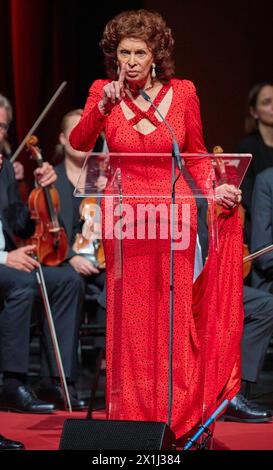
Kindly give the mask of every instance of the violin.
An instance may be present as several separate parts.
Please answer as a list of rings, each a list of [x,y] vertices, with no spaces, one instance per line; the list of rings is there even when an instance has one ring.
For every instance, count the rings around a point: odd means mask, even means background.
[[[28,202],[31,218],[35,220],[35,232],[31,239],[30,243],[36,245],[36,255],[40,263],[47,266],[56,266],[62,263],[66,258],[68,250],[68,243],[66,234],[64,228],[60,227],[58,219],[58,215],[60,208],[59,196],[55,187],[38,187],[33,189],[29,196]],[[32,158],[36,160],[38,167],[43,166],[43,160],[40,149],[37,146],[38,140],[36,136],[31,136],[27,141],[27,147],[31,154]]]
[[[84,221],[81,234],[77,234],[73,245],[73,249],[75,252],[84,256],[91,261],[93,265],[99,269],[105,269],[105,257],[103,245],[101,241],[101,226],[100,222],[95,222],[97,202],[96,198],[91,197],[87,197],[82,200],[79,211],[81,218]]]

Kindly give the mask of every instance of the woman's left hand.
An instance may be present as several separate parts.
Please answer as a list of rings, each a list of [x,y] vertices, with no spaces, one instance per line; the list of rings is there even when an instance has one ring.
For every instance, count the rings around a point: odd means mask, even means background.
[[[241,203],[242,196],[240,195],[242,194],[241,190],[237,188],[233,185],[225,184],[221,184],[223,185],[218,186],[215,191],[216,195],[216,202],[221,206],[226,209],[230,209],[230,210],[237,206]]]

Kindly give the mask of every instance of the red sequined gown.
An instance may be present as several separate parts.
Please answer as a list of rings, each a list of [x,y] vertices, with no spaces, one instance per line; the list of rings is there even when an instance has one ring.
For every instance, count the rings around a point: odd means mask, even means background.
[[[240,384],[240,342],[243,318],[242,303],[242,246],[241,229],[237,210],[231,212],[225,211],[219,216],[219,233],[220,255],[217,261],[215,252],[210,255],[202,273],[193,286],[193,274],[196,237],[196,208],[193,200],[189,200],[191,207],[191,233],[190,244],[187,250],[175,252],[174,289],[173,390],[172,428],[178,438],[186,433],[204,417],[208,416],[224,398],[232,398],[238,391]],[[123,240],[123,274],[122,286],[116,282],[114,272],[114,241],[104,240],[107,270],[107,369],[106,402],[108,419],[156,421],[168,422],[168,361],[169,331],[169,293],[170,253],[169,240]],[[116,106],[108,116],[102,116],[97,106],[102,96],[102,88],[108,80],[98,80],[92,85],[82,118],[71,134],[70,141],[74,148],[86,151],[92,148],[100,131],[104,128],[109,149],[113,152],[171,152],[171,136],[164,123],[157,120],[152,107],[144,114],[127,96],[124,100],[135,116],[127,121],[120,105]],[[162,87],[154,101],[157,107],[172,86],[172,102],[166,117],[176,136],[181,150],[190,153],[206,153],[203,141],[199,105],[194,85],[190,81],[174,79]],[[210,162],[205,157],[200,160],[191,159],[187,164],[188,170],[200,188],[205,189],[211,170]],[[152,176],[159,183],[159,191],[170,191],[169,173],[167,179],[163,168],[157,167]],[[142,134],[132,127],[144,117],[149,119],[157,128],[147,136]],[[186,194],[191,190],[181,176],[176,191]],[[121,308],[115,308],[115,300],[119,296]],[[130,190],[138,192],[139,188],[133,184]]]

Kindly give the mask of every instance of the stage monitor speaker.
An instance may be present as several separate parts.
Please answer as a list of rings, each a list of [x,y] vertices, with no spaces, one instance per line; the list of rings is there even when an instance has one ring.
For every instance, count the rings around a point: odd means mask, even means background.
[[[175,450],[175,436],[167,424],[160,422],[127,421],[107,420],[75,419],[67,419],[64,423],[62,434],[59,447],[60,450],[111,450],[115,449],[122,450]]]

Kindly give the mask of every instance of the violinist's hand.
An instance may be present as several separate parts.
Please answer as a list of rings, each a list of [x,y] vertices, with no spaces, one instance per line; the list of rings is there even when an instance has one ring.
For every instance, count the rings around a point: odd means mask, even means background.
[[[16,160],[13,164],[13,167],[15,175],[16,180],[19,181],[24,179],[24,167],[21,162],[17,161]]]
[[[119,77],[117,81],[113,81],[109,83],[103,87],[103,96],[101,101],[99,102],[98,107],[102,114],[106,114],[110,113],[114,106],[118,104],[125,96],[124,86],[124,82],[126,70],[126,65],[124,62],[121,67],[121,71]]]
[[[18,270],[28,272],[32,272],[34,269],[39,267],[39,263],[28,254],[31,253],[35,251],[36,246],[34,245],[27,245],[23,247],[21,247],[8,253],[6,265],[9,267],[14,268]]]
[[[57,175],[52,165],[51,166],[48,162],[44,162],[41,168],[37,168],[34,172],[34,176],[36,181],[40,186],[45,187],[49,186],[54,183],[57,179]]]
[[[3,157],[1,153],[0,156],[0,173],[2,168],[3,162]]]
[[[240,204],[242,198],[241,194],[242,194],[241,190],[240,190],[233,185],[225,184],[224,184],[217,187],[215,193],[216,191],[216,200],[219,205],[226,209],[232,209]]]
[[[78,255],[74,255],[69,261],[70,265],[74,268],[76,272],[85,276],[88,276],[93,274],[97,274],[100,272],[92,263],[92,262],[82,256]]]

